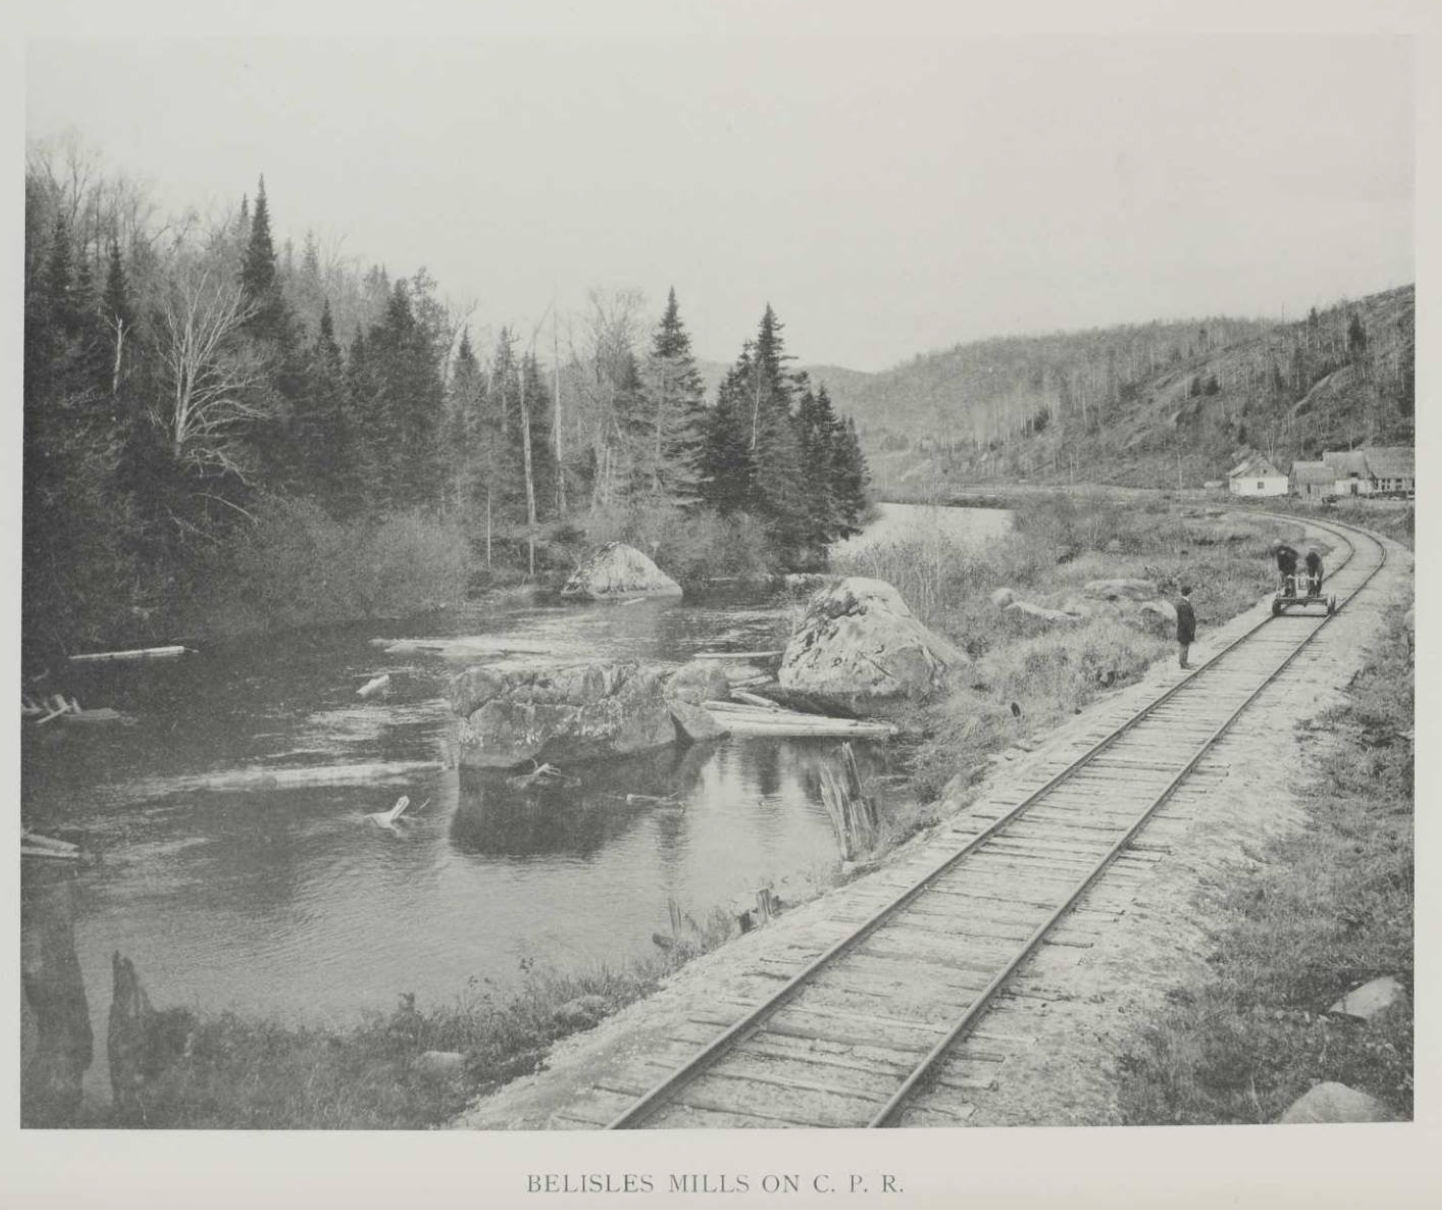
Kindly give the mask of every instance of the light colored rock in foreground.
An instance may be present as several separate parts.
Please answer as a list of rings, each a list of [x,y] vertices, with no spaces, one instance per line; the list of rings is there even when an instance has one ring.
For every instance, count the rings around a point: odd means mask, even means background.
[[[457,759],[461,767],[503,769],[529,761],[583,761],[640,752],[674,743],[677,733],[664,691],[671,672],[662,666],[633,661],[542,664],[507,662],[474,667],[454,677],[449,688],[449,702],[458,718]]]
[[[1327,1012],[1368,1021],[1396,1002],[1403,993],[1402,985],[1393,976],[1384,976],[1372,980],[1353,990],[1332,1005]]]
[[[1139,602],[1156,599],[1160,595],[1156,584],[1149,580],[1126,578],[1095,580],[1087,582],[1083,589],[1085,596],[1108,601],[1128,600]]]
[[[577,599],[603,600],[642,597],[678,597],[683,594],[680,585],[666,574],[643,552],[623,543],[613,542],[602,547],[588,558],[572,575],[561,590],[561,597]]]
[[[1003,612],[1017,616],[1024,616],[1035,620],[1053,624],[1075,624],[1085,620],[1085,614],[1050,608],[1019,600],[1014,600],[1004,608]]]
[[[847,702],[854,705],[930,695],[942,689],[947,671],[968,661],[964,653],[916,619],[896,589],[883,581],[851,576],[816,594],[809,602],[802,621],[785,649],[778,678],[783,688]]]
[[[1315,1086],[1293,1103],[1280,1118],[1280,1123],[1287,1124],[1385,1122],[1394,1120],[1394,1115],[1384,1103],[1372,1096],[1336,1082],[1324,1082]]]
[[[1010,605],[1017,599],[1015,591],[1009,587],[999,587],[990,594],[990,601],[996,608],[1003,609]]]

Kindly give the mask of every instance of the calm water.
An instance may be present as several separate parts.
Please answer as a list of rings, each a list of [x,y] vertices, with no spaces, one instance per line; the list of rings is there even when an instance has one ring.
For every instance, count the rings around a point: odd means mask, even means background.
[[[337,627],[210,648],[180,661],[90,669],[68,686],[85,705],[113,705],[141,719],[134,728],[25,728],[23,794],[25,818],[38,830],[82,841],[103,859],[79,873],[78,951],[99,1043],[92,1081],[102,1072],[112,950],[132,957],[155,1003],[260,1011],[289,1020],[351,1019],[361,1007],[389,1008],[400,992],[415,992],[422,1004],[452,1000],[472,977],[504,990],[530,961],[564,967],[654,951],[652,932],[669,932],[668,898],[698,918],[771,882],[785,898],[837,861],[836,844],[813,782],[817,762],[833,759],[837,741],[733,739],[590,768],[581,787],[528,795],[449,770],[414,774],[390,783],[220,790],[198,788],[204,775],[259,768],[441,760],[454,723],[441,696],[449,675],[507,645],[561,655],[684,659],[698,651],[781,647],[797,600],[738,597],[718,602],[476,608],[398,625]],[[388,808],[402,792],[428,805],[400,836],[368,824],[363,815]],[[443,650],[387,656],[372,638],[424,637]],[[393,678],[390,697],[363,702],[354,690],[382,670]],[[625,804],[626,793],[678,796],[684,810]],[[873,773],[893,773],[879,748],[862,756]]]

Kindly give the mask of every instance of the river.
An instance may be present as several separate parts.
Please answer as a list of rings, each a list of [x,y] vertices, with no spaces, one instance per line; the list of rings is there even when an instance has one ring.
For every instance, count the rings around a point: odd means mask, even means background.
[[[453,1001],[469,984],[503,995],[533,965],[568,968],[654,952],[653,933],[670,933],[669,900],[698,920],[770,883],[782,899],[803,897],[837,863],[837,845],[814,783],[818,762],[833,759],[838,741],[733,739],[590,770],[582,786],[535,796],[485,791],[451,769],[418,771],[386,783],[207,790],[204,778],[246,770],[443,760],[454,724],[442,695],[449,676],[498,647],[526,647],[566,656],[686,659],[699,651],[775,649],[783,645],[800,600],[756,592],[688,601],[624,605],[480,604],[403,623],[339,626],[209,646],[180,660],[88,667],[65,686],[87,706],[111,705],[138,718],[136,726],[23,728],[22,799],[25,821],[38,831],[83,842],[100,860],[77,871],[76,943],[98,1045],[91,1081],[102,1072],[113,950],[132,958],[155,1004],[257,1012],[286,1022],[349,1021],[363,1008],[387,1009],[411,991],[422,1006]],[[942,510],[953,533],[980,541],[996,532],[998,519],[980,510]],[[398,835],[365,821],[405,793],[424,809]],[[887,750],[870,746],[861,761],[892,797],[907,793]],[[882,514],[883,533],[937,523],[930,509],[891,505]],[[391,695],[362,701],[355,690],[381,671],[391,675]],[[373,639],[425,639],[427,650],[387,656]],[[627,792],[677,797],[681,808],[625,803]]]

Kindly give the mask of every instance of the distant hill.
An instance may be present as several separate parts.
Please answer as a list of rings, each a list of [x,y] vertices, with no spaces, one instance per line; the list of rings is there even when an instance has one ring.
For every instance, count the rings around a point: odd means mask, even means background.
[[[825,384],[833,399],[842,391],[854,396],[862,391],[868,381],[876,376],[870,373],[832,365],[805,365],[796,368],[807,372],[813,384]],[[696,364],[704,382],[708,401],[715,402],[717,388],[732,364],[701,359],[697,359]]]
[[[1344,301],[1297,322],[1217,318],[986,340],[923,355],[877,375],[842,373],[828,383],[837,409],[856,418],[876,486],[1080,480],[1146,486],[1196,484],[1223,475],[1241,450],[1260,449],[1281,466],[1327,449],[1370,441],[1411,444],[1413,437],[1414,288],[1410,285],[1351,302]]]

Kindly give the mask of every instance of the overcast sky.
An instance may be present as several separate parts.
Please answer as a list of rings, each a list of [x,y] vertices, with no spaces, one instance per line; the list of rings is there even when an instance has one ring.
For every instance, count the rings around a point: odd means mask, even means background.
[[[451,301],[473,306],[476,330],[535,322],[554,296],[562,310],[582,307],[588,286],[641,286],[657,312],[674,283],[699,356],[730,361],[770,300],[799,359],[877,370],[923,351],[991,335],[1217,313],[1277,315],[1413,280],[1412,46],[1401,38],[1258,36],[1169,39],[1147,36],[786,36],[765,38],[519,38],[435,41],[37,41],[29,51],[27,133],[43,139],[74,128],[115,166],[147,179],[166,209],[234,203],[264,171],[277,235],[299,241],[308,228],[398,275],[427,265]]]

